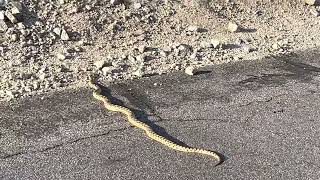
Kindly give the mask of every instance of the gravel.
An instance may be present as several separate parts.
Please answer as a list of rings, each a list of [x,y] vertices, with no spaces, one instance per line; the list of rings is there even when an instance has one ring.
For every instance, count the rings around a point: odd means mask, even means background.
[[[271,55],[284,54],[299,50],[309,49],[319,46],[320,40],[318,33],[320,26],[318,14],[320,8],[312,3],[307,4],[302,1],[292,1],[288,3],[248,3],[243,0],[235,2],[229,1],[206,2],[197,0],[180,2],[168,0],[164,1],[140,1],[136,0],[126,1],[119,0],[103,1],[92,0],[86,2],[71,0],[46,0],[38,2],[33,0],[26,0],[21,4],[14,0],[7,1],[1,0],[0,5],[0,101],[23,97],[70,88],[78,88],[85,85],[88,75],[95,73],[99,74],[102,81],[112,82],[158,74],[169,73],[175,71],[183,71],[190,66],[196,68],[231,62],[258,59]]]

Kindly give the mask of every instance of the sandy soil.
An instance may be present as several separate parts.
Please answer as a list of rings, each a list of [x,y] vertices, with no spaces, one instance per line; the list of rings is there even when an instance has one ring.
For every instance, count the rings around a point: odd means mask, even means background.
[[[316,48],[320,45],[320,19],[317,15],[319,7],[306,4],[302,1],[279,1],[275,2],[263,1],[212,1],[198,0],[184,1],[158,0],[152,1],[140,0],[121,2],[113,4],[106,0],[79,1],[73,0],[45,0],[41,1],[31,0],[24,0],[19,24],[13,23],[8,19],[4,20],[9,29],[0,32],[0,100],[10,100],[36,94],[86,86],[87,77],[93,73],[98,73],[104,82],[111,82],[185,70],[188,67],[199,68],[215,64],[258,59],[271,55],[284,54],[294,51]],[[238,32],[229,32],[227,26],[231,21],[239,25]],[[4,10],[10,10],[10,5],[0,7]]]

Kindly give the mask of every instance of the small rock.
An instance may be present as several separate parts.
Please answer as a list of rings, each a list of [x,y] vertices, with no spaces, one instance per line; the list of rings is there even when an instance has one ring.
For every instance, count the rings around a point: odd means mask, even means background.
[[[60,36],[61,34],[62,29],[58,27],[57,27],[53,29],[53,31],[56,35]]]
[[[16,42],[18,39],[18,35],[17,34],[13,34],[10,36],[10,40],[13,42]]]
[[[5,13],[6,17],[14,24],[19,22],[18,21],[14,15],[9,11],[7,10]]]
[[[187,31],[192,32],[198,32],[199,30],[200,29],[196,26],[189,26],[187,29]]]
[[[84,49],[78,46],[76,46],[75,48],[74,46],[74,51],[77,52],[82,52],[83,50]]]
[[[309,5],[316,5],[320,4],[320,0],[305,0],[305,3]]]
[[[18,30],[19,29],[25,29],[25,25],[21,22],[17,23]]]
[[[5,11],[1,10],[0,11],[0,20],[4,20],[5,18]]]
[[[160,56],[165,57],[168,55],[166,51],[161,50],[160,53],[159,51]]]
[[[0,32],[6,32],[8,29],[8,27],[6,23],[2,20],[0,20]]]
[[[208,42],[204,42],[206,41],[202,42],[201,41],[200,46],[203,48],[212,48],[213,47],[212,43]]]
[[[87,5],[86,4],[85,9],[89,11],[92,10],[93,7],[89,5]]]
[[[6,95],[10,98],[13,99],[15,97],[13,92],[11,91],[6,91]]]
[[[318,11],[315,9],[311,9],[310,12],[313,16],[318,17],[319,15],[319,11]]]
[[[191,54],[190,58],[194,60],[198,60],[197,52],[195,52]]]
[[[210,41],[212,42],[211,43],[213,47],[213,48],[217,48],[221,46],[221,42],[219,40],[215,39],[214,39]]]
[[[106,76],[109,74],[112,74],[112,72],[114,69],[114,67],[109,67],[111,66],[107,67],[103,67],[101,71],[102,71],[103,75]]]
[[[30,35],[31,31],[27,29],[21,29],[20,31],[23,36],[25,37],[29,35]]]
[[[138,50],[140,53],[144,53],[146,49],[146,46],[142,45],[138,47]]]
[[[4,97],[6,93],[5,92],[4,90],[0,90],[0,97]]]
[[[115,23],[110,23],[112,24],[108,25],[107,29],[111,31],[116,31],[118,27],[119,26]]]
[[[11,12],[13,15],[20,14],[22,11],[22,3],[18,1],[12,1],[11,4],[12,5]]]
[[[65,64],[61,64],[59,68],[57,69],[59,73],[60,72],[70,72],[70,70]]]
[[[134,76],[141,77],[143,76],[143,73],[142,68],[140,68],[132,73]]]
[[[43,71],[42,74],[41,72],[38,76],[39,79],[43,81],[45,79],[46,75]]]
[[[6,6],[7,2],[7,0],[0,0],[0,7],[2,7]]]
[[[25,86],[24,89],[26,92],[31,92],[32,91],[31,86]]]
[[[185,71],[186,74],[191,76],[194,75],[195,71],[195,68],[191,66],[190,66],[186,68]]]
[[[272,46],[272,49],[277,50],[281,47],[280,46],[278,43],[274,43]]]
[[[248,45],[243,45],[242,48],[244,51],[244,52],[249,53],[253,51],[253,49]]]
[[[228,27],[228,31],[234,33],[232,32],[237,32],[239,28],[239,27],[236,23],[232,22],[229,22]]]
[[[180,51],[178,52],[182,52],[191,51],[192,50],[191,46],[185,44],[181,44],[176,48]]]
[[[62,53],[58,53],[57,56],[58,59],[61,60],[65,60],[66,58],[66,56]]]
[[[232,57],[234,61],[239,61],[241,58],[238,56],[234,56]]]
[[[140,9],[142,7],[141,3],[134,3],[133,7],[135,8],[133,9]]]
[[[39,83],[38,82],[34,82],[33,85],[32,85],[34,90],[38,90],[39,88]]]
[[[61,32],[61,37],[60,35],[61,39],[61,40],[66,41],[68,41],[70,39],[68,34],[66,30],[64,29],[62,29]]]
[[[78,47],[79,46],[83,46],[87,45],[86,41],[82,40],[81,40],[77,42]]]
[[[106,67],[107,62],[104,60],[99,60],[101,61],[97,61],[94,63],[94,67],[95,65],[97,69],[102,69],[105,65]]]
[[[144,55],[138,55],[137,57],[136,55],[136,60],[140,62],[144,62],[146,58]]]
[[[165,46],[162,50],[166,52],[171,53],[172,52],[172,48],[169,46]]]
[[[129,61],[133,63],[136,62],[136,58],[133,56],[129,55],[128,58]]]
[[[122,0],[110,0],[110,4],[113,5],[117,5],[123,2]]]

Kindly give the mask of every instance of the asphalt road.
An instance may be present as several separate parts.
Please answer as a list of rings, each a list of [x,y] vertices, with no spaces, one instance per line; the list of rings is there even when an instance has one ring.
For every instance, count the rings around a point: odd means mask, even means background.
[[[114,102],[132,108],[140,119],[149,123],[161,134],[191,146],[215,150],[222,154],[226,160],[220,165],[215,167],[215,161],[207,156],[188,154],[173,151],[145,137],[141,130],[131,127],[123,116],[118,113],[106,112],[101,104],[92,98],[90,89],[73,90],[26,99],[10,103],[1,103],[0,108],[0,179],[142,179],[287,179],[320,179],[320,98],[319,94],[320,76],[320,56],[315,51],[301,52],[285,57],[272,57],[262,60],[223,65],[201,70],[196,76],[188,76],[182,73],[150,77],[109,86],[104,93],[111,96]]]

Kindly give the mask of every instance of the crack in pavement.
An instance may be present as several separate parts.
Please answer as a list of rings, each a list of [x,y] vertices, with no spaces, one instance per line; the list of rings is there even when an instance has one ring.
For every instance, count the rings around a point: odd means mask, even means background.
[[[167,122],[165,121],[170,122],[192,122],[207,121],[215,121],[219,123],[226,123],[231,122],[231,120],[223,119],[211,118],[213,119],[199,118],[194,119],[180,118],[174,118],[172,119],[162,118],[158,116],[154,116],[156,117],[160,119],[161,120],[155,121],[153,122]]]
[[[248,106],[254,103],[259,103],[257,104],[261,103],[265,103],[270,102],[275,98],[280,97],[288,94],[278,94],[280,95],[273,96],[269,98],[266,100],[258,100],[252,101],[248,103],[244,104],[240,104],[239,107],[243,107]]]
[[[36,150],[28,151],[17,152],[12,154],[8,154],[3,152],[0,152],[0,154],[5,154],[5,156],[1,157],[0,158],[1,159],[3,160],[12,158],[18,156],[28,154],[33,154],[40,153],[55,149],[61,147],[62,147],[69,144],[78,143],[78,142],[94,138],[105,136],[111,134],[109,133],[118,132],[124,131],[132,127],[132,126],[130,127],[122,128],[114,130],[110,130],[107,132],[106,133],[98,134],[90,136],[79,138],[72,141],[62,142],[64,143],[59,144],[44,148],[45,149],[40,149]]]

